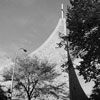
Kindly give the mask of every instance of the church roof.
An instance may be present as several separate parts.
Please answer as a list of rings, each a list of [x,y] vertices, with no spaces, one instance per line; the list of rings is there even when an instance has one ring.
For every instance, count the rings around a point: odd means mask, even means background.
[[[61,48],[56,48],[58,47],[57,43],[60,43],[61,39],[59,36],[59,33],[64,34],[66,34],[66,18],[65,20],[64,15],[63,4],[61,4],[61,18],[59,20],[57,25],[55,29],[51,34],[47,40],[37,49],[30,54],[31,57],[35,55],[38,56],[40,57],[38,58],[45,58],[43,59],[47,58],[45,59],[58,63],[62,61],[64,54],[65,56],[65,51]]]
[[[52,61],[61,60],[62,56],[63,56],[65,51],[61,48],[56,48],[58,47],[57,42],[58,44],[61,40],[60,36],[59,38],[59,33],[64,34],[66,33],[66,19],[64,18],[60,18],[57,25],[55,29],[47,40],[37,49],[30,54],[30,56],[32,56],[36,55],[40,57],[41,58],[48,58],[48,60],[54,60]]]

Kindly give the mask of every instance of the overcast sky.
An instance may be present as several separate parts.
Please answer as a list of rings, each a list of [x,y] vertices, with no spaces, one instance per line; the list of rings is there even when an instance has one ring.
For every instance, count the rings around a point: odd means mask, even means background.
[[[61,15],[60,10],[61,3],[64,3],[64,10],[66,11],[68,3],[68,0],[0,0],[0,66],[2,66],[11,61],[7,59],[10,57],[11,58],[15,56],[19,48],[24,48],[28,50],[28,53],[30,53],[34,51],[36,49],[50,36],[52,32],[55,28]],[[88,88],[86,89],[87,93],[88,93]],[[88,86],[90,88],[91,88],[89,84]]]
[[[2,55],[5,54],[6,54],[9,56],[10,56],[14,55],[17,50],[21,47],[25,48],[30,52],[34,51],[37,48],[47,39],[52,32],[56,26],[61,15],[60,14],[60,8],[61,2],[64,3],[64,7],[66,11],[66,8],[68,0],[0,0],[0,51]]]

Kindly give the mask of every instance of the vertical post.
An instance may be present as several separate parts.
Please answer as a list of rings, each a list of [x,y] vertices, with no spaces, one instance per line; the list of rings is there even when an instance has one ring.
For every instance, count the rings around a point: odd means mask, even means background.
[[[11,100],[14,100],[12,99],[13,95],[12,97],[13,93],[13,88],[14,76],[16,64],[16,58],[18,54],[19,49],[20,50],[24,50],[22,51],[27,52],[27,50],[23,48],[19,48],[17,52],[16,51],[16,55],[14,61],[15,65],[13,67],[12,74],[12,78],[11,83],[12,81],[11,86]]]
[[[63,2],[61,5],[61,18],[64,18],[64,11]]]
[[[13,66],[12,73],[12,78],[11,83],[12,81],[11,86],[11,100],[12,100],[12,96],[13,90],[13,86],[14,74],[14,69],[15,67],[14,66],[16,66],[16,62],[15,65]],[[15,62],[15,61],[14,60],[14,62]]]

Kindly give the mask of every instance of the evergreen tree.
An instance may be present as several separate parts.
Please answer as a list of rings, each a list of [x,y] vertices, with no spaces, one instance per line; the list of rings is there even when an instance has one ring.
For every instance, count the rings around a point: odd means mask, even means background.
[[[80,75],[83,75],[85,80],[88,81],[92,80],[97,81],[98,78],[99,80],[100,68],[100,49],[100,0],[70,0],[70,2],[72,6],[70,7],[68,7],[67,20],[67,27],[69,30],[69,35],[64,37],[63,35],[61,43],[60,44],[62,47],[64,43],[62,43],[63,40],[63,42],[66,41],[68,39],[70,43],[70,46],[69,46],[72,51],[72,55],[75,57],[79,57],[84,60],[82,61],[80,66],[77,66],[77,68],[80,72]]]
[[[70,5],[68,8],[67,17],[66,21],[67,25],[67,27],[69,30],[69,34],[66,36],[61,36],[62,40],[59,45],[61,46],[59,47],[65,46],[65,50],[66,48],[66,42],[68,39],[69,43],[69,48],[71,49],[73,57],[77,58],[78,57],[82,59],[79,66],[77,66],[77,68],[79,71],[80,75],[84,75],[83,76],[86,82],[93,80],[95,84],[95,88],[94,88],[92,96],[98,94],[100,97],[100,92],[98,91],[100,88],[100,0],[70,0],[71,7]],[[97,92],[94,92],[95,91]]]

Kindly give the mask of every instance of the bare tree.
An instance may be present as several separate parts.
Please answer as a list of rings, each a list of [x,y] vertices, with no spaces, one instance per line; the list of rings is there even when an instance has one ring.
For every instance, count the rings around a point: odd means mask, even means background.
[[[50,95],[48,94],[55,96],[53,97],[59,98],[59,94],[58,94],[59,92],[63,94],[64,94],[64,92],[62,86],[66,84],[64,83],[59,85],[53,86],[55,85],[52,85],[53,80],[61,74],[59,74],[57,73],[54,68],[55,68],[56,64],[52,64],[47,61],[42,61],[40,60],[36,57],[32,58],[28,57],[24,57],[26,58],[20,59],[21,58],[16,59],[16,66],[12,66],[15,67],[14,80],[14,87],[16,91],[21,91],[19,92],[18,92],[17,96],[24,98],[28,98],[26,99],[31,100],[32,98],[36,99],[34,98],[40,98],[44,96],[45,95]],[[5,78],[5,80],[10,80],[11,78],[12,73],[10,72],[12,72],[12,68],[9,70],[5,70],[3,75]]]

